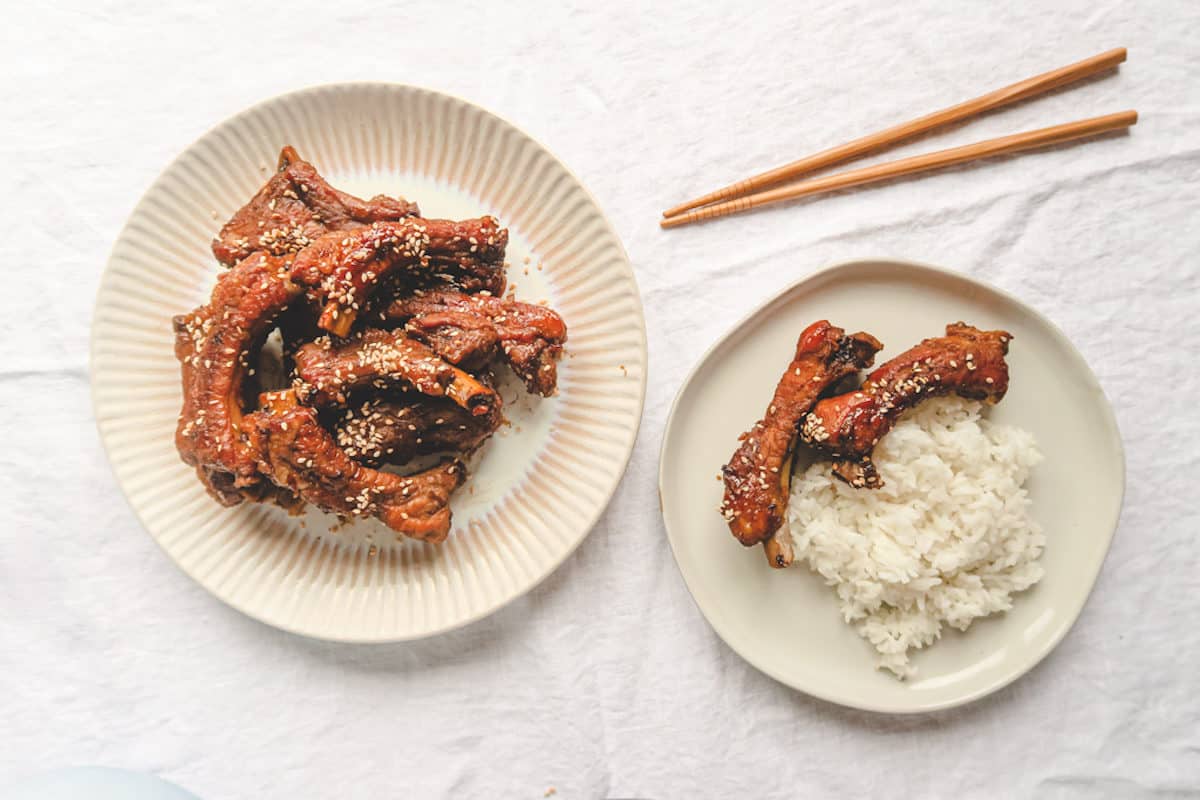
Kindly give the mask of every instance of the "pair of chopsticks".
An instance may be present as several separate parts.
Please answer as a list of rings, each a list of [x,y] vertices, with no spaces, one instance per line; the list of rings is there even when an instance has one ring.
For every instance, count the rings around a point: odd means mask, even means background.
[[[769,188],[817,170],[877,152],[925,132],[1045,93],[1111,68],[1126,60],[1126,48],[1118,48],[1022,81],[928,115],[812,155],[730,185],[664,211],[660,225],[666,229],[746,211],[764,205],[928,171],[969,161],[1062,143],[1129,127],[1137,122],[1137,112],[1131,110],[1025,132],[804,181],[785,186]]]

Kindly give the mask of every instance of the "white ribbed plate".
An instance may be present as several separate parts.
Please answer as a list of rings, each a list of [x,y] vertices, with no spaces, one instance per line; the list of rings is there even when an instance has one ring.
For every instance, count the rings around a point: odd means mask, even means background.
[[[96,418],[119,482],[144,526],[182,569],[227,603],[268,624],[306,635],[344,641],[393,641],[432,635],[478,619],[532,588],[558,566],[583,540],[615,491],[634,444],[644,399],[646,352],[642,307],[631,266],[605,216],[577,179],[543,147],[512,125],[465,101],[401,84],[340,84],[304,90],[264,102],[218,125],[175,160],[146,193],[116,243],[99,291],[92,332],[92,381]],[[400,540],[374,519],[335,527],[333,517],[313,511],[300,520],[259,504],[223,509],[210,499],[174,450],[173,433],[181,401],[178,365],[172,353],[171,317],[204,302],[219,271],[208,246],[219,227],[265,181],[283,144],[292,144],[337,187],[365,196],[382,192],[417,200],[424,215],[460,218],[492,213],[510,228],[509,278],[521,300],[547,300],[567,321],[569,338],[556,399],[527,398],[510,382],[502,391],[510,424],[472,462],[472,479],[453,498],[454,531],[441,547]]]

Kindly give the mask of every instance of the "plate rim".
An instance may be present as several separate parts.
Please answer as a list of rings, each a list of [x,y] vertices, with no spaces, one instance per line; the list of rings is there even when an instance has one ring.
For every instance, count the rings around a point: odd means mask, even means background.
[[[317,83],[268,96],[225,117],[204,129],[161,168],[133,205],[112,242],[99,277],[89,325],[87,372],[92,418],[110,472],[121,495],[142,529],[178,570],[220,602],[263,625],[313,640],[344,644],[387,644],[427,639],[464,628],[498,612],[535,589],[561,568],[591,534],[608,508],[627,473],[643,425],[649,366],[645,307],[636,271],[622,240],[603,206],[576,173],[539,139],[509,119],[457,94],[414,84],[390,81],[356,80]],[[304,96],[334,91],[367,91],[371,90],[420,93],[438,96],[461,104],[473,112],[492,117],[529,140],[570,177],[588,200],[607,229],[628,270],[634,291],[639,322],[637,347],[642,363],[631,435],[618,472],[579,537],[537,578],[508,597],[484,607],[477,612],[439,627],[406,634],[368,635],[341,635],[315,632],[285,621],[268,619],[243,602],[222,595],[182,564],[149,527],[141,511],[133,502],[114,464],[110,442],[100,421],[97,388],[97,319],[114,256],[138,214],[172,169],[198,144],[219,129],[271,105]]]
[[[726,329],[697,359],[678,389],[669,410],[659,451],[658,488],[660,512],[672,557],[693,602],[700,614],[725,645],[750,665],[775,681],[801,693],[841,706],[875,713],[901,715],[926,713],[958,707],[981,699],[1015,682],[1027,674],[1057,648],[1077,623],[1093,592],[1108,556],[1120,522],[1127,490],[1127,470],[1125,448],[1112,404],[1087,360],[1060,327],[1039,310],[1004,289],[962,272],[928,263],[887,256],[865,256],[857,259],[829,263],[777,290]],[[708,360],[742,328],[773,305],[801,291],[804,286],[834,273],[881,264],[943,278],[954,279],[991,293],[1023,309],[1048,329],[1061,346],[1084,366],[1089,388],[1102,398],[1102,411],[1110,426],[1119,469],[1119,490],[1114,518],[1105,536],[1104,552],[1086,581],[1086,590],[1071,610],[1069,623],[1060,626],[1044,647],[1014,670],[978,688],[946,700],[900,706],[859,701],[853,694],[827,690],[817,686],[801,686],[735,643],[708,615],[679,559],[675,541],[683,534],[672,531],[665,500],[666,456],[671,445],[680,403]]]

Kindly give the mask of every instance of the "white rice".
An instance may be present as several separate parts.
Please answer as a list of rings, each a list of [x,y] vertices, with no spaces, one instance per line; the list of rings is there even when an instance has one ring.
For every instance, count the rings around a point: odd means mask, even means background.
[[[1046,539],[1031,515],[1024,485],[1031,468],[1042,459],[1030,432],[994,423],[980,417],[981,403],[952,397],[928,400],[906,414],[875,448],[873,459],[886,485],[879,489],[855,489],[831,476],[829,462],[817,462],[794,478],[788,516],[798,555],[836,591],[844,619],[878,650],[879,664],[901,678],[916,675],[907,651],[927,646],[939,638],[943,624],[965,631],[975,619],[1012,608],[1011,595],[1035,584],[1044,575],[1039,559]]]

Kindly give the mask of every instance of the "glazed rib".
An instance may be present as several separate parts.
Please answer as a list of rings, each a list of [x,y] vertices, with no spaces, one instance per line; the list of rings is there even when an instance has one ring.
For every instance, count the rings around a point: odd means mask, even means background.
[[[402,476],[369,468],[357,463],[344,453],[320,424],[315,409],[297,404],[288,391],[264,402],[267,408],[246,417],[253,426],[254,445],[260,456],[260,468],[271,480],[325,511],[351,517],[376,517],[393,530],[408,537],[434,543],[445,541],[451,526],[450,495],[465,479],[465,469],[459,460],[451,459],[423,472],[410,476]]]
[[[1011,335],[1004,331],[982,331],[960,322],[946,326],[946,336],[927,339],[882,365],[870,374],[860,389],[820,401],[805,418],[801,427],[801,438],[816,449],[835,458],[834,474],[857,488],[878,488],[882,482],[870,458],[875,445],[902,413],[924,399],[952,393],[970,399],[998,402],[1006,393],[1009,377],[1006,356]]]
[[[481,416],[471,415],[450,400],[404,394],[399,396],[373,398],[348,411],[334,425],[334,436],[337,443],[348,456],[368,466],[376,467],[382,464],[405,464],[416,456],[445,451],[468,453],[478,448],[499,426],[502,416],[498,413]]]
[[[219,276],[209,302],[188,314],[173,318],[176,356],[181,363],[183,403],[176,431],[176,446],[184,462],[195,467],[206,488],[222,505],[236,505],[246,497],[260,498],[261,479],[255,454],[242,437],[243,385],[249,370],[248,355],[261,345],[274,318],[301,293],[288,278],[289,260],[259,252],[250,256]]]
[[[806,328],[799,338],[793,359],[779,382],[764,417],[742,436],[740,445],[722,471],[725,487],[724,499],[720,509],[735,537],[746,547],[764,542],[769,562],[774,568],[787,567],[794,558],[790,539],[783,529],[790,485],[791,469],[799,422],[814,405],[822,393],[842,379],[870,365],[881,344],[866,332],[846,335],[844,330],[822,320]]]
[[[449,291],[420,293],[393,301],[383,314],[387,321],[404,324],[409,334],[428,343],[433,350],[451,362],[470,368],[489,359],[495,353],[500,353],[530,391],[545,396],[552,396],[557,384],[557,363],[567,337],[566,325],[558,314],[546,307],[488,295],[471,295]]]
[[[258,193],[225,224],[212,244],[212,252],[223,265],[230,266],[258,251],[279,256],[294,254],[327,232],[352,230],[377,221],[393,220],[418,215],[418,206],[405,200],[381,195],[365,200],[339,191],[330,186],[311,164],[301,159],[293,147],[285,145],[280,154],[276,171]]]
[[[404,332],[368,329],[346,340],[335,342],[326,336],[300,347],[294,355],[295,371],[299,380],[297,391],[302,402],[318,406],[345,405],[355,390],[367,388],[380,389],[409,388],[432,397],[447,397],[475,417],[498,413],[501,402],[498,394],[473,376],[449,363],[424,344],[407,336]]]
[[[508,234],[493,217],[485,217],[461,222],[412,218],[389,222],[380,222],[352,231],[326,234],[297,254],[291,279],[306,287],[322,308],[318,326],[338,336],[346,336],[370,294],[380,281],[394,272],[411,272],[418,278],[444,276],[453,281],[453,273],[445,271],[450,267],[467,274],[475,272],[483,265],[497,265],[502,270]]]

